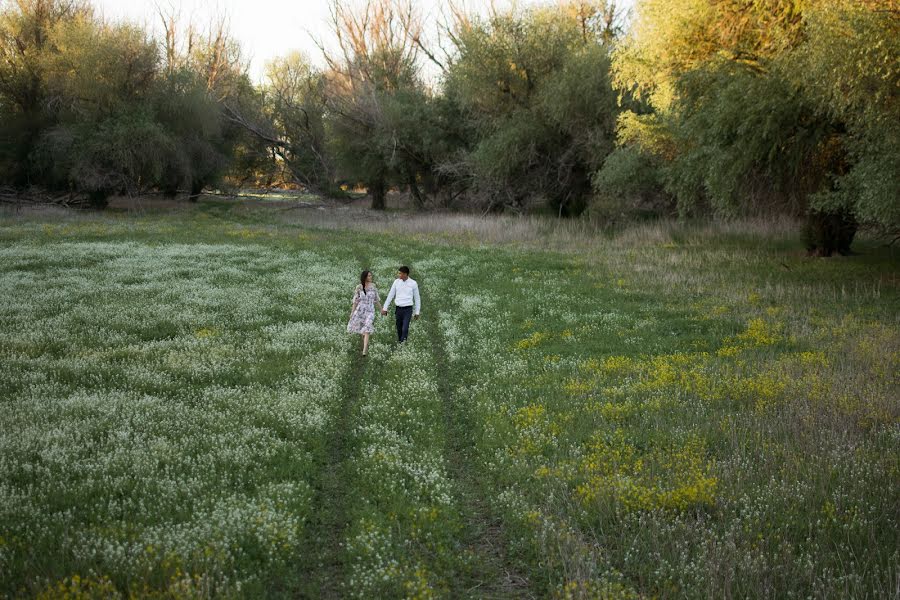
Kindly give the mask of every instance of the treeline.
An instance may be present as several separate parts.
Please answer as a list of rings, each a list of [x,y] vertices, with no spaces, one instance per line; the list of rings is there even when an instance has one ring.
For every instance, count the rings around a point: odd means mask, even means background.
[[[411,0],[332,1],[330,42],[322,44],[326,67],[319,69],[298,53],[271,62],[263,85],[252,86],[239,48],[222,25],[200,32],[163,15],[165,37],[159,40],[134,25],[105,22],[82,0],[21,0],[4,4],[0,26],[0,182],[16,186],[34,185],[86,194],[101,206],[109,194],[183,190],[195,195],[207,184],[295,182],[329,195],[361,185],[371,194],[373,208],[383,208],[388,189],[407,190],[413,204],[497,211],[545,210],[561,217],[588,214],[607,222],[664,214],[731,216],[782,213],[806,217],[809,248],[825,254],[848,249],[859,222],[894,230],[900,226],[900,30],[895,0],[639,0],[627,21],[612,0],[586,0],[477,15],[447,5],[438,26],[426,26]]]
[[[256,95],[240,57],[240,48],[230,40],[222,23],[204,33],[191,28],[180,29],[174,18],[166,19],[166,38],[158,41],[137,25],[103,21],[86,1],[76,0],[20,0],[4,3],[0,19],[0,182],[17,187],[36,185],[52,190],[67,190],[84,195],[93,205],[104,206],[109,195],[159,190],[173,195],[182,189],[194,195],[239,165],[243,148],[256,142],[241,128],[222,118],[221,102]]]

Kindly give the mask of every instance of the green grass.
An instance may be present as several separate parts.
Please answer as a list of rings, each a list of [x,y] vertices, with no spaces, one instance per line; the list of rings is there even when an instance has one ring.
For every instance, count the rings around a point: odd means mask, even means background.
[[[0,215],[0,597],[260,597],[892,597],[900,572],[900,420],[900,264],[896,250],[862,239],[855,257],[809,260],[787,227],[651,224],[604,236],[536,221],[368,218],[366,213],[291,213],[203,199],[173,213]],[[423,291],[423,312],[406,347],[396,348],[390,319],[379,320],[368,359],[359,358],[359,341],[344,333],[357,272],[370,267],[384,295],[401,263],[409,264]]]

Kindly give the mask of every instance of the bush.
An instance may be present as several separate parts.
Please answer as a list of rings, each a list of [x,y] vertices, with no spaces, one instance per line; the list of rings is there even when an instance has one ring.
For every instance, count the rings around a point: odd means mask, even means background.
[[[169,135],[145,113],[127,113],[113,116],[98,123],[82,123],[59,125],[45,132],[41,137],[32,156],[36,172],[42,181],[51,188],[71,190],[88,194],[94,206],[104,206],[108,196],[119,193],[138,193],[160,182],[171,157],[175,152],[175,144]]]
[[[614,220],[647,216],[656,216],[671,213],[673,208],[673,201],[663,190],[663,176],[656,161],[633,146],[626,146],[615,150],[608,156],[603,165],[595,174],[592,181],[594,193],[591,208],[591,215],[604,220]]]
[[[815,210],[811,210],[808,215],[803,230],[804,243],[808,252],[820,256],[831,256],[835,251],[842,255],[847,255],[851,253],[850,248],[858,227],[856,220],[850,211],[846,210],[824,212]]]

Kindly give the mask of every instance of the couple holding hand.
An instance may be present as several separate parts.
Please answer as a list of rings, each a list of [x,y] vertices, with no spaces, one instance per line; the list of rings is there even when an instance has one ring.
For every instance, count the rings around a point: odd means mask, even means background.
[[[418,319],[420,315],[420,296],[417,282],[409,277],[409,268],[401,265],[384,304],[380,311],[383,316],[387,315],[389,304],[394,301],[398,342],[403,343],[407,338],[411,319]],[[366,356],[370,334],[374,333],[375,304],[380,305],[380,296],[370,271],[366,270],[361,273],[360,282],[354,293],[350,318],[347,328],[348,333],[362,334],[363,338],[362,356]]]

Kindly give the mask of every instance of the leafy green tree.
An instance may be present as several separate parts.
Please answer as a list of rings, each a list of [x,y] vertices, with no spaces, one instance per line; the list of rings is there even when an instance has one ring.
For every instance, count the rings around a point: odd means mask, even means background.
[[[650,113],[626,112],[619,122],[620,142],[658,160],[665,187],[676,196],[682,212],[710,212],[729,215],[751,212],[774,211],[808,215],[809,249],[824,254],[849,251],[858,218],[890,223],[891,192],[896,190],[897,176],[889,176],[886,187],[876,173],[896,173],[895,152],[890,114],[896,116],[896,14],[890,10],[876,10],[877,2],[856,3],[780,0],[713,0],[644,0],[637,5],[638,16],[632,31],[615,54],[616,83],[648,101]],[[877,90],[880,100],[863,112],[859,98]],[[873,124],[888,135],[867,135],[864,123]]]
[[[675,105],[679,119],[673,131],[682,150],[668,168],[669,187],[679,199],[683,212],[705,201],[716,214],[729,216],[750,212],[785,212],[800,216],[807,210],[807,196],[823,186],[836,158],[827,154],[829,139],[834,135],[835,125],[814,110],[799,91],[777,73],[770,72],[763,76],[746,65],[725,60],[711,62],[682,76],[678,84],[678,99]]]
[[[710,60],[731,61],[761,72],[767,70],[769,61],[797,43],[803,36],[802,16],[804,8],[828,0],[637,0],[635,7],[635,17],[628,33],[616,48],[614,55],[614,69],[616,82],[621,88],[635,91],[648,100],[656,112],[667,113],[676,99],[676,85],[681,76],[703,66]]]
[[[335,168],[327,146],[325,82],[323,74],[312,66],[306,57],[296,52],[268,63],[266,71],[266,83],[263,88],[267,116],[272,130],[269,141],[275,155],[290,171],[294,179],[310,188],[333,194],[337,191],[334,186]]]
[[[141,27],[125,23],[109,23],[96,16],[87,4],[71,0],[21,0],[3,5],[0,15],[0,106],[0,177],[15,186],[30,183],[87,194],[95,205],[103,206],[109,194],[161,189],[170,194],[185,186],[194,198],[206,184],[220,180],[245,132],[223,117],[221,106],[227,100],[255,94],[236,44],[230,41],[222,24],[206,36],[191,34],[191,43],[179,53],[174,29],[166,31],[165,62],[161,62],[158,43]]]
[[[180,188],[189,190],[191,199],[196,199],[207,184],[219,181],[229,163],[234,143],[226,137],[223,118],[219,104],[209,96],[205,81],[192,71],[184,68],[166,74],[158,80],[148,99],[156,120],[172,140],[171,149],[165,156],[165,167],[160,178],[153,183],[169,196],[175,196]]]
[[[59,23],[89,15],[91,11],[87,3],[75,0],[19,0],[0,3],[0,181],[19,186],[29,183],[28,158],[42,129],[53,122],[45,109],[48,103],[44,72],[46,55],[54,50],[51,32]]]
[[[188,154],[191,167],[190,182],[190,199],[196,199],[206,185],[221,183],[226,172],[234,172],[233,162],[239,147],[242,153],[258,156],[266,152],[266,146],[241,123],[232,119],[228,107],[238,106],[256,111],[260,110],[260,94],[254,87],[248,75],[249,66],[243,55],[241,45],[229,34],[227,17],[221,16],[207,32],[198,32],[189,24],[187,32],[180,34],[189,38],[187,47],[178,52],[178,33],[175,19],[170,19],[167,25],[167,58],[166,68],[170,81],[175,73],[188,73],[187,84],[176,94],[176,98],[185,103],[185,113],[196,119],[197,127],[176,130],[182,145]],[[205,97],[198,94],[198,89],[205,90]]]
[[[49,115],[55,123],[40,134],[32,159],[34,172],[38,179],[55,188],[66,188],[87,192],[95,205],[104,205],[107,196],[113,193],[138,191],[158,181],[162,173],[167,151],[172,146],[170,137],[155,121],[147,96],[154,86],[158,63],[155,44],[141,29],[128,25],[108,25],[98,21],[87,13],[56,24],[46,33],[55,50],[42,56],[43,77]]]
[[[900,20],[895,3],[888,0],[839,1],[817,5],[805,15],[805,40],[785,61],[786,76],[801,89],[805,99],[836,124],[837,128],[831,147],[841,158],[840,164],[830,171],[831,182],[812,197],[812,209],[828,214],[847,212],[862,221],[876,224],[893,231],[900,229],[900,97]]]
[[[431,97],[421,77],[418,59],[419,46],[415,42],[421,24],[411,2],[394,0],[371,0],[357,11],[336,0],[332,5],[333,30],[340,50],[338,54],[327,56],[328,66],[325,76],[330,148],[338,166],[338,179],[365,185],[372,199],[372,208],[385,209],[387,189],[392,185],[407,185],[417,206],[425,205],[425,196],[420,184],[432,169],[432,160],[422,139],[431,122]]]
[[[546,203],[557,214],[574,215],[582,211],[590,194],[590,177],[613,148],[615,136],[616,96],[609,79],[610,65],[602,18],[606,4],[571,3],[558,9],[533,9],[521,12],[494,12],[487,18],[459,19],[453,38],[458,54],[447,71],[446,93],[468,115],[475,138],[470,148],[460,154],[455,171],[469,177],[473,191],[484,196],[486,207],[522,209],[534,204]]]

